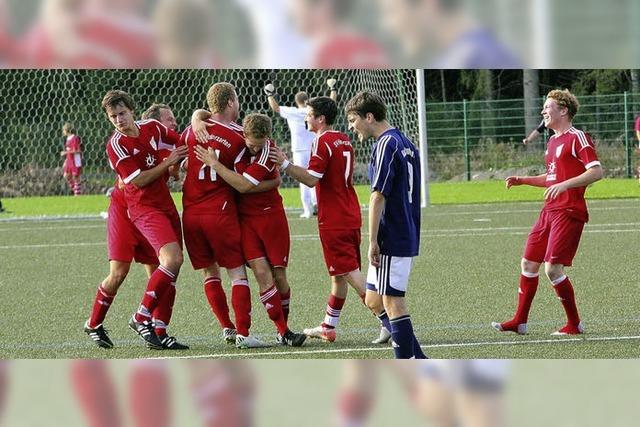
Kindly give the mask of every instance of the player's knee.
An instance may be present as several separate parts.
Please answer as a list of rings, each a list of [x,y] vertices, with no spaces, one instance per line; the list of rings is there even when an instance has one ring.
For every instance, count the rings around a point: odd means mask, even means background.
[[[564,272],[563,265],[561,264],[551,264],[547,263],[545,266],[545,273],[548,279],[552,282],[556,281],[558,279],[563,276]]]
[[[382,312],[384,308],[382,301],[382,297],[376,293],[368,291],[365,295],[365,303],[367,307],[375,313],[378,314]]]
[[[539,272],[540,266],[542,264],[525,259],[527,258],[522,258],[521,261],[521,271],[524,273],[530,273],[534,274]]]

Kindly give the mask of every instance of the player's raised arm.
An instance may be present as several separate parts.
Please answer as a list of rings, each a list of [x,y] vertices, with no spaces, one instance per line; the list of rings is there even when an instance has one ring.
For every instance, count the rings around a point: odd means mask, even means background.
[[[332,100],[337,102],[337,99],[338,95],[336,86],[337,82],[337,80],[333,78],[329,78],[326,82],[327,86],[328,86],[330,91],[330,95],[329,96]]]
[[[192,129],[195,135],[198,142],[202,144],[206,143],[208,139],[208,135],[207,126],[212,126],[205,121],[210,119],[212,115],[211,112],[203,109],[197,109],[192,115],[191,119],[191,123]]]
[[[271,110],[277,114],[281,113],[280,112],[280,108],[278,103],[276,99],[275,98],[275,88],[273,84],[269,83],[263,89],[268,98],[268,102]]]

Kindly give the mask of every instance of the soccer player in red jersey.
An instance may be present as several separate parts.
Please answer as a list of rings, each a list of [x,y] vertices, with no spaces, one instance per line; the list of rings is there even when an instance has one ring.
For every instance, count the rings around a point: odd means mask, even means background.
[[[336,340],[336,328],[348,291],[348,284],[352,286],[364,301],[365,281],[361,271],[360,247],[361,237],[361,220],[360,205],[352,181],[355,154],[349,136],[332,129],[337,115],[337,105],[330,97],[316,97],[308,101],[308,111],[306,119],[309,130],[317,134],[308,170],[291,164],[283,153],[275,147],[270,154],[271,160],[280,166],[285,173],[308,186],[315,187],[318,203],[318,227],[326,265],[332,282],[332,286],[324,320],[320,326],[303,330],[309,336],[331,342]]]
[[[154,249],[160,261],[160,265],[151,276],[139,308],[129,322],[130,327],[140,335],[150,348],[159,349],[164,348],[154,329],[151,321],[154,311],[164,296],[172,300],[175,298],[175,283],[183,261],[182,246],[182,235],[179,217],[167,186],[166,173],[170,166],[180,161],[187,154],[187,148],[181,145],[179,135],[155,120],[135,122],[133,114],[133,100],[126,92],[114,90],[108,92],[103,99],[102,105],[109,119],[116,129],[107,146],[107,152],[111,166],[118,174],[124,185],[124,193],[130,219],[136,228],[147,240]],[[173,146],[177,147],[165,160],[160,159],[159,150]]]
[[[538,219],[529,234],[521,264],[522,270],[516,314],[511,320],[501,323],[493,322],[492,326],[499,331],[507,331],[526,334],[529,310],[537,289],[540,265],[545,262],[545,272],[564,308],[568,320],[566,325],[552,335],[574,335],[583,333],[583,327],[578,313],[572,284],[564,272],[564,266],[571,266],[578,247],[584,225],[588,220],[588,213],[584,195],[587,186],[601,179],[603,172],[590,136],[572,126],[572,121],[580,106],[576,97],[567,90],[552,90],[547,96],[542,112],[546,127],[554,131],[554,135],[548,140],[545,155],[546,173],[535,177],[511,176],[505,179],[507,188],[518,185],[528,185],[545,188],[545,203]]]
[[[82,150],[81,139],[77,134],[74,125],[70,123],[65,123],[62,130],[63,134],[66,138],[65,146],[65,150],[61,152],[61,157],[65,157],[65,160],[63,168],[63,175],[74,195],[77,196],[82,194],[81,182],[82,160]]]
[[[248,335],[251,324],[251,300],[241,242],[241,229],[239,224],[234,190],[228,183],[218,177],[216,171],[205,164],[196,157],[195,147],[199,143],[193,130],[190,126],[182,133],[182,140],[189,148],[188,169],[183,188],[183,222],[186,245],[193,268],[203,272],[205,293],[212,310],[223,329],[223,339],[228,342],[234,342],[238,348],[252,348],[265,346],[256,337]],[[213,84],[207,95],[207,103],[212,114],[207,123],[208,142],[205,146],[214,150],[222,164],[233,169],[234,162],[246,147],[241,126],[235,123],[239,115],[239,101],[234,86],[225,82]],[[222,284],[219,267],[225,267],[232,282],[232,304],[235,315],[235,324],[231,321],[225,293]]]
[[[214,150],[196,146],[196,156],[241,194],[237,197],[242,233],[242,247],[245,258],[253,271],[260,288],[260,298],[278,332],[278,340],[282,345],[301,346],[304,342],[307,335],[294,333],[287,327],[288,316],[284,312],[282,300],[289,301],[290,291],[286,276],[290,245],[289,228],[281,197],[276,187],[272,187],[265,191],[261,191],[261,182],[279,180],[278,170],[269,158],[269,154],[275,144],[271,139],[272,125],[270,117],[262,114],[250,114],[243,120],[243,127],[246,144],[246,148],[236,159],[234,167],[235,171],[226,167],[219,162]]]
[[[113,343],[102,325],[119,288],[128,274],[132,260],[143,264],[149,278],[158,267],[159,261],[153,248],[130,220],[124,193],[124,185],[118,177],[110,196],[110,203],[107,218],[107,232],[110,267],[110,273],[100,285],[94,301],[92,312],[84,327],[85,331],[99,347],[108,348],[113,347]],[[160,301],[153,313],[152,322],[156,333],[165,349],[178,350],[188,349],[188,347],[167,334],[167,326],[171,318],[175,293],[169,291]],[[172,131],[176,130],[177,122],[171,108],[164,104],[154,104],[142,114],[143,120],[155,119]],[[161,157],[167,157],[171,150],[160,150]],[[204,130],[204,124],[201,120],[195,125]],[[174,165],[169,168],[175,170],[177,174],[178,166]]]

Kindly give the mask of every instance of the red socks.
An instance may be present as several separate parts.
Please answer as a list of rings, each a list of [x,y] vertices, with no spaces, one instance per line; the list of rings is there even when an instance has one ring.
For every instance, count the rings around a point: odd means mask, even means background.
[[[226,299],[226,295],[222,285],[221,279],[216,277],[207,277],[204,282],[204,290],[208,301],[212,311],[216,317],[222,328],[228,328],[235,329],[235,326],[230,318],[229,311],[229,307]]]
[[[580,319],[575,300],[574,290],[572,284],[567,276],[563,276],[554,283],[554,289],[564,308],[568,320],[568,324],[572,326],[576,326],[580,323]]]
[[[129,405],[135,427],[168,427],[173,424],[171,409],[172,405],[169,380],[165,367],[167,366],[161,361],[134,361],[129,381],[129,388],[130,394],[129,401]]]
[[[71,362],[70,371],[72,386],[78,401],[84,413],[89,426],[94,427],[119,427],[123,425],[120,413],[119,414],[116,392],[107,368],[108,364],[106,361],[98,360],[76,360]]]
[[[240,279],[232,282],[232,305],[235,315],[237,333],[245,337],[249,335],[249,331],[251,324],[251,298],[249,285],[247,279]]]
[[[332,329],[336,328],[339,320],[340,314],[346,300],[345,298],[339,298],[331,294],[328,301],[325,318],[322,326],[327,329]]]
[[[163,266],[159,266],[151,276],[148,282],[146,290],[140,306],[135,316],[135,320],[138,322],[149,321],[160,300],[165,292],[176,279],[175,275]]]
[[[110,307],[116,295],[109,295],[104,289],[102,283],[98,288],[94,302],[88,326],[93,329],[102,324]]]
[[[265,291],[260,293],[260,299],[264,306],[270,318],[275,324],[279,334],[282,336],[287,332],[288,328],[286,320],[285,320],[282,308],[280,295],[274,284],[270,288]]]
[[[291,290],[290,288],[284,293],[280,293],[281,302],[283,314],[286,322],[288,322],[290,307]]]
[[[169,287],[162,296],[156,308],[153,313],[153,317],[156,335],[163,336],[167,334],[166,330],[171,320],[173,308],[176,296],[176,283],[173,281]]]

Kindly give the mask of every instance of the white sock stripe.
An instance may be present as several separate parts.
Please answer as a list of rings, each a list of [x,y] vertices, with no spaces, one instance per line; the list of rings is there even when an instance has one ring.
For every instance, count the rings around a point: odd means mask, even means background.
[[[555,286],[556,286],[563,282],[567,277],[567,276],[563,274],[562,276],[555,280],[551,281],[551,283]]]
[[[532,278],[539,277],[539,273],[533,273],[529,272],[521,271],[521,275],[528,278]]]
[[[174,279],[176,278],[175,274],[174,274],[170,271],[161,265],[157,268],[160,270],[172,279]]]
[[[222,280],[218,277],[209,277],[205,279],[204,282],[205,285],[208,284],[218,281],[218,282],[222,283]]]
[[[249,284],[247,279],[239,279],[241,280],[236,280],[232,282],[232,286],[244,286],[249,287]]]
[[[260,296],[260,301],[264,303],[265,302],[275,295],[277,292],[277,290],[274,285],[273,287],[269,289],[266,293]]]
[[[327,314],[333,316],[337,317],[340,316],[341,312],[341,309],[336,309],[332,308],[329,306],[327,306],[326,311]]]
[[[325,324],[331,326],[335,328],[337,326],[339,319],[339,317],[334,317],[327,315],[326,314],[324,321]]]

